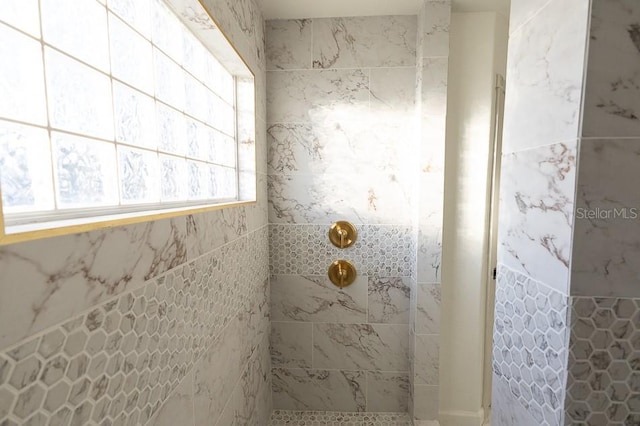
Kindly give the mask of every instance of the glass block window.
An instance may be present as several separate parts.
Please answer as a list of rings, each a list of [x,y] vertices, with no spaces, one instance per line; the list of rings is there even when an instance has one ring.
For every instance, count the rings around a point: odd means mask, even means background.
[[[245,174],[238,162],[238,112],[247,108],[238,104],[238,86],[251,74],[238,56],[221,34],[212,42],[205,37],[216,24],[203,22],[204,10],[193,12],[198,2],[164,0],[1,0],[0,5],[0,184],[5,224],[87,217],[112,213],[134,212],[239,201],[239,176]],[[200,16],[190,21],[175,10],[181,7]],[[216,49],[224,53],[224,59],[217,60]]]

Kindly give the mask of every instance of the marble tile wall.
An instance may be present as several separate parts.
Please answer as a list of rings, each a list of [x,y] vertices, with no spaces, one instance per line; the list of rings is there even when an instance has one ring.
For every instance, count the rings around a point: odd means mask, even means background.
[[[266,425],[271,413],[269,336],[268,237],[266,190],[266,88],[263,20],[259,9],[252,1],[205,0],[204,4],[248,64],[256,76],[256,141],[243,141],[255,145],[257,160],[258,202],[254,205],[7,246],[0,248],[0,421],[3,425],[78,424],[183,424]],[[234,359],[223,371],[220,360]]]
[[[492,423],[498,426],[516,424],[564,424],[565,418],[563,409],[569,344],[569,327],[566,313],[569,302],[576,201],[576,192],[585,60],[589,20],[589,2],[580,0],[525,1],[513,0],[511,10],[501,176],[498,261],[500,271],[495,312]]]
[[[451,10],[450,0],[424,1],[418,16],[417,66],[415,91],[417,100],[419,140],[415,180],[419,183],[414,187],[417,206],[415,214],[416,251],[415,255],[416,269],[411,281],[411,313],[410,318],[411,372],[410,376],[411,388],[410,411],[415,421],[428,421],[437,419],[438,414],[439,372],[439,344],[440,324],[442,235],[444,192],[444,163],[449,43],[449,30]]]
[[[417,21],[415,16],[389,16],[381,17],[267,21],[268,174],[271,280],[273,393],[274,407],[285,410],[359,412],[364,411],[407,412],[409,385],[409,335],[410,279],[415,266],[414,210],[416,206],[412,185],[415,168],[415,98]],[[327,237],[328,228],[334,220],[349,220],[358,227],[359,235],[355,245],[343,251],[332,246]],[[352,286],[339,291],[328,279],[325,272],[332,261],[343,258],[352,262],[358,270],[358,278]]]
[[[582,135],[577,183],[576,221],[574,235],[571,281],[572,313],[571,350],[569,360],[568,396],[565,404],[567,420],[576,425],[616,425],[640,423],[640,398],[637,373],[638,363],[638,299],[640,292],[638,284],[640,253],[637,241],[640,205],[636,188],[640,134],[638,111],[640,107],[637,81],[640,74],[638,31],[640,27],[640,6],[634,1],[609,1],[593,0],[585,87]]]

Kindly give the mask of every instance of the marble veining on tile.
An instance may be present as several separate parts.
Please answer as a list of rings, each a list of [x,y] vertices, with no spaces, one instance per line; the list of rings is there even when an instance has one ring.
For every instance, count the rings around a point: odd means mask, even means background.
[[[415,65],[416,57],[416,37],[417,21],[415,16],[385,16],[383,17],[363,17],[314,19],[313,24],[313,67],[325,69],[330,68],[389,67],[396,66],[408,66]]]
[[[275,410],[272,415],[269,426],[303,426],[307,425],[322,426],[337,426],[341,425],[360,426],[412,426],[411,420],[407,413],[401,412],[377,413],[354,413],[323,411],[297,411]]]
[[[372,276],[368,278],[368,322],[373,323],[404,324],[409,324],[409,315],[410,289],[409,279],[399,277],[385,278]]]
[[[311,51],[312,45],[312,20],[308,19],[300,19],[298,20],[270,20],[266,21],[267,42],[266,49],[267,70],[280,69],[311,69],[312,65]]]
[[[591,11],[591,23],[585,91],[585,103],[582,134],[588,137],[601,137],[640,136],[640,66],[636,58],[640,52],[640,10],[634,0],[618,0],[616,1],[594,1]]]
[[[0,348],[5,347],[109,298],[141,286],[145,282],[187,261],[186,242],[186,228],[184,218],[178,218],[61,237],[57,237],[55,250],[51,250],[49,239],[11,245],[0,248]],[[16,283],[22,283],[20,292],[14,291]]]
[[[565,144],[555,144],[509,154],[503,156],[500,196],[500,221],[499,225],[500,245],[498,252],[499,262],[546,284],[567,295],[569,288],[569,269],[575,197],[577,141]]]

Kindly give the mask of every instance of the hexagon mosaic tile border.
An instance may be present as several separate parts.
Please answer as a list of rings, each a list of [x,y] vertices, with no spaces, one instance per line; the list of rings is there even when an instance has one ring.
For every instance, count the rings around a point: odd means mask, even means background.
[[[556,426],[562,424],[566,376],[567,351],[569,344],[567,320],[568,310],[568,297],[522,274],[501,266],[498,272],[496,293],[493,359],[493,369],[495,376],[509,386],[512,395],[541,425]]]
[[[415,244],[410,227],[393,225],[357,225],[358,238],[352,247],[341,250],[330,243],[327,236],[329,225],[300,225],[270,224],[270,262],[272,274],[325,275],[330,264],[337,259],[345,259],[351,261],[356,266],[358,274],[390,277],[397,276],[411,276],[412,260],[416,257],[411,255],[415,250]]]
[[[567,425],[584,426],[625,426],[640,425],[640,299],[596,298],[578,297],[572,299],[572,326],[567,389],[566,413]]]
[[[410,417],[407,413],[353,413],[318,411],[295,411],[275,410],[272,414],[269,426],[411,426],[412,424]]]
[[[268,277],[267,248],[268,231],[266,226],[147,282],[143,287],[111,300],[0,353],[0,426],[29,425],[145,425],[180,381],[233,317],[256,302]]]

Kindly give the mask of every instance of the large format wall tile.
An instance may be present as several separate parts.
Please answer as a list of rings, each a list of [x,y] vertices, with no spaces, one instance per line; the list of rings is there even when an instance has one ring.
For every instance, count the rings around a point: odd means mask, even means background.
[[[367,386],[367,411],[378,412],[406,412],[409,395],[409,379],[407,373],[392,373],[368,371],[366,374]]]
[[[552,0],[532,19],[510,38],[507,71],[508,77],[506,91],[503,146],[503,151],[508,153],[550,143],[561,142],[577,138],[579,134],[579,120],[583,82],[589,2],[582,0]]]
[[[193,395],[193,370],[182,379],[180,384],[154,417],[148,424],[150,426],[173,426],[177,424],[194,424]]]
[[[637,162],[640,157],[640,139],[597,140],[583,139],[581,144],[575,231],[574,234],[571,294],[581,296],[612,297],[640,297],[640,289],[636,283],[640,274],[640,248],[637,238],[640,228],[640,195],[637,189],[640,173]]]
[[[616,1],[594,0],[591,13],[591,23],[585,91],[585,102],[582,132],[584,136],[591,137],[640,136],[640,60],[638,59],[640,51],[640,10],[634,0],[620,0]]]
[[[499,262],[544,283],[565,294],[568,294],[572,228],[573,224],[577,150],[575,141],[569,143],[544,146],[503,156],[500,196],[499,247],[498,254]]]
[[[362,323],[367,321],[367,276],[360,273],[353,284],[343,289],[338,288],[330,282],[326,274],[322,275],[303,276],[293,275],[273,275],[271,281],[271,312],[272,320],[277,321],[335,322],[346,323]]]
[[[48,239],[0,247],[0,348],[5,347],[123,292],[142,286],[145,281],[155,277],[187,261],[185,219],[179,218],[55,238],[55,248],[51,244],[52,240]]]
[[[298,368],[312,368],[312,331],[313,327],[312,323],[300,322],[271,322],[271,358],[273,367]]]
[[[370,70],[371,112],[372,116],[383,116],[385,120],[390,120],[407,121],[407,117],[415,113],[415,99],[416,67],[409,67],[407,68],[379,68]]]
[[[415,334],[414,364],[413,368],[414,376],[414,383],[417,385],[437,385],[439,382],[439,335],[425,335]]]
[[[273,368],[273,398],[274,406],[281,409],[292,410],[348,411],[353,412],[365,411],[366,403],[366,397],[365,393],[366,383],[365,373],[360,371],[314,370],[290,369],[283,369]]]
[[[410,296],[411,291],[409,278],[405,277],[384,278],[373,276],[368,278],[368,300],[367,304],[368,312],[368,317],[367,319],[369,323],[405,324],[409,324]]]
[[[417,21],[415,16],[386,16],[382,17],[364,17],[317,19],[313,21],[313,68],[346,68],[411,66],[416,64],[416,37]]]
[[[417,334],[439,334],[440,330],[440,317],[441,295],[441,285],[437,284],[417,284],[415,330]]]
[[[312,20],[308,19],[302,19],[298,20],[270,20],[265,23],[267,32],[266,49],[267,70],[280,69],[310,69],[312,66],[312,55],[311,51],[312,45]]]
[[[431,0],[422,2],[422,5],[418,19],[418,60],[430,57],[449,57],[449,30],[451,14],[451,0]]]
[[[397,371],[408,371],[408,361],[409,331],[407,325],[365,324],[314,324],[313,332],[314,336],[313,362],[315,368]]]
[[[329,117],[344,117],[351,116],[355,119],[369,112],[369,75],[362,70],[357,70],[291,71],[268,71],[267,89],[269,94],[267,101],[268,123],[285,122],[305,122],[325,119]]]

